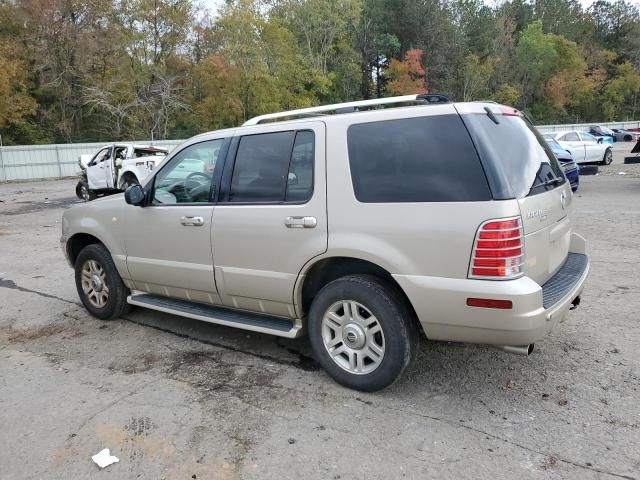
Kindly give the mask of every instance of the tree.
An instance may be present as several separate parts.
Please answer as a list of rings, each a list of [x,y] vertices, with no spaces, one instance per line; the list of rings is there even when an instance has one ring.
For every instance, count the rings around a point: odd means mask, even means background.
[[[609,120],[616,118],[635,118],[640,111],[640,73],[629,63],[623,63],[616,68],[616,76],[608,82],[604,89],[603,96],[603,107],[605,118]]]
[[[26,117],[35,113],[37,104],[34,98],[29,95],[28,88],[27,72],[23,62],[16,58],[16,51],[14,46],[4,43],[0,43],[0,76],[0,118],[0,129],[19,123]]]
[[[464,76],[463,74],[462,100],[465,101],[477,100],[487,98],[489,94],[489,82],[494,70],[494,60],[490,58],[482,62],[477,54],[471,54],[466,57]]]
[[[516,105],[520,96],[520,93],[517,88],[507,83],[503,83],[498,89],[493,96],[493,99],[497,102],[502,104],[511,106]]]
[[[407,51],[403,61],[392,59],[386,73],[390,80],[387,86],[388,92],[393,95],[418,94],[427,93],[425,78],[426,73],[421,64],[422,56],[422,51],[419,49],[412,49]]]

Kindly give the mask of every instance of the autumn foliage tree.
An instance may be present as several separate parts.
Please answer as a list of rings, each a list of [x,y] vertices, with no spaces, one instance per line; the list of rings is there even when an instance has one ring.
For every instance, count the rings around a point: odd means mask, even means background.
[[[237,126],[250,117],[264,113],[380,96],[425,93],[427,88],[448,94],[455,100],[494,100],[523,110],[536,122],[547,123],[637,120],[640,115],[640,8],[634,0],[595,0],[588,9],[578,0],[508,0],[492,3],[485,0],[231,0],[204,3],[217,10],[210,12],[194,0],[0,0],[0,134],[6,144],[186,138],[205,130]]]
[[[422,50],[418,49],[411,49],[406,52],[403,61],[392,59],[386,71],[389,81],[387,85],[388,92],[393,95],[418,94],[422,94],[427,93],[426,83],[425,79],[426,73],[422,65]]]
[[[0,43],[0,128],[19,123],[24,117],[34,113],[37,105],[35,99],[30,96],[28,90],[28,78],[27,71],[23,62],[16,57],[15,49],[8,45]]]

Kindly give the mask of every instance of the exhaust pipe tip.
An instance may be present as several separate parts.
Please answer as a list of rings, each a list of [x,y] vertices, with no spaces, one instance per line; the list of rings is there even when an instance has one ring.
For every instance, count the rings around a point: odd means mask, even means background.
[[[528,356],[532,354],[534,350],[534,345],[533,343],[526,345],[513,346],[509,345],[505,346],[499,346],[498,348],[503,351],[509,353],[524,356]]]

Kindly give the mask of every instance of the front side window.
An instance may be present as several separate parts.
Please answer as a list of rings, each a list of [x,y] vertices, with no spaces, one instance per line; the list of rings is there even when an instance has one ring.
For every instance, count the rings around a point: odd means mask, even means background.
[[[107,160],[111,158],[111,149],[112,148],[108,147],[101,150],[95,155],[94,159],[90,162],[90,166],[96,165]]]
[[[157,205],[166,204],[197,203],[208,203],[214,180],[214,171],[224,139],[215,140],[207,141],[188,146],[173,157],[154,178],[154,186],[152,203]]]
[[[463,123],[457,114],[449,114],[357,124],[350,126],[347,133],[349,161],[354,192],[358,201],[367,203],[384,202],[430,202],[479,201],[491,199],[491,193],[478,155]]]
[[[592,142],[597,143],[597,141],[596,137],[592,136],[593,135],[587,133],[581,132],[580,135],[582,141],[587,142]]]
[[[312,131],[288,131],[244,136],[240,139],[234,165],[228,201],[236,203],[249,203],[300,202],[308,200],[311,196],[313,188],[314,136]]]

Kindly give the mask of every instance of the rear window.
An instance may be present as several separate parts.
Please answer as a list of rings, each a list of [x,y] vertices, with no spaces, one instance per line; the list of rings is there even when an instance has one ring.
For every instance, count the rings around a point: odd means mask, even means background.
[[[519,116],[497,114],[492,116],[478,113],[461,115],[477,146],[486,168],[490,169],[489,176],[494,180],[491,185],[495,199],[520,198],[544,192],[555,188],[566,181],[562,170],[551,149],[539,132],[525,119]]]
[[[402,119],[352,125],[348,130],[348,151],[354,192],[358,201],[367,203],[382,202],[437,202],[482,201],[491,199],[491,193],[475,148],[459,115],[445,115]]]

